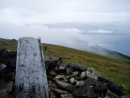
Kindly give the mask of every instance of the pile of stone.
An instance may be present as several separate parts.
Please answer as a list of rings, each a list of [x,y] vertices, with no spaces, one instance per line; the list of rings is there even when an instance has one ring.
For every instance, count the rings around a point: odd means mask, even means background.
[[[58,58],[52,57],[44,56],[44,60],[45,62],[47,75],[48,81],[49,92],[50,98],[99,98],[120,98],[118,97],[124,98],[128,98],[129,96],[124,95],[122,92],[123,87],[101,76],[101,74],[94,69],[92,68],[88,68],[78,64],[73,64],[69,62],[68,64],[62,64],[62,58],[56,59]],[[6,51],[5,48],[1,48],[0,51],[0,98],[10,98],[10,97],[14,98],[15,94],[15,84],[16,56],[17,52],[13,51]]]
[[[101,76],[101,74],[96,71],[96,70],[92,68],[88,68],[78,64],[73,64],[69,62],[67,65],[63,64],[56,64],[52,66],[54,67],[48,66],[47,69],[47,76],[49,80],[50,96],[51,96],[50,98],[86,98],[117,98],[121,97],[123,98],[127,96],[122,93],[123,86],[122,88],[122,86],[115,83]],[[54,61],[50,61],[51,63]]]
[[[0,48],[0,98],[3,98],[4,95],[4,98],[10,98],[8,97],[10,93],[11,96],[14,92],[13,93],[14,89],[15,76],[16,64],[16,53],[17,55],[16,51],[5,51],[5,48]]]

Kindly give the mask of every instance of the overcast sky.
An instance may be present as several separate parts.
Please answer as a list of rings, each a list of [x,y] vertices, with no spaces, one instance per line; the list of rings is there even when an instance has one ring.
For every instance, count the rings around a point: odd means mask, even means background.
[[[84,48],[87,46],[92,45],[96,45],[111,49],[130,55],[130,4],[130,0],[0,0],[0,37],[12,39],[13,38],[17,39],[21,37],[28,37],[26,36],[35,37],[41,37],[43,43],[57,44],[59,45],[71,47],[76,48]]]

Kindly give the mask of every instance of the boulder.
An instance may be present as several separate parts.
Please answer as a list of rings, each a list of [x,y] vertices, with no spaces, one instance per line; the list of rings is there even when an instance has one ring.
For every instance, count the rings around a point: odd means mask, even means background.
[[[75,70],[86,71],[87,71],[87,67],[81,65],[76,63],[76,64],[73,65],[73,67]]]
[[[86,72],[86,76],[92,78],[96,80],[98,80],[99,75],[101,78],[101,74],[94,69],[92,68],[88,68]]]
[[[6,72],[7,68],[8,67],[4,64],[0,63],[0,73],[2,73]]]
[[[58,95],[64,94],[68,94],[68,92],[67,91],[55,88],[56,89],[51,90],[54,92]]]
[[[117,84],[103,77],[98,77],[98,81],[102,82],[107,84],[108,89],[109,89],[118,94],[118,95],[122,95],[122,92],[123,86]]]
[[[76,83],[76,87],[77,86],[79,87],[83,85],[85,81],[81,80],[82,81],[77,81]]]
[[[130,95],[124,95],[119,98],[130,98]]]
[[[13,81],[9,81],[9,82],[5,84],[0,86],[0,93],[3,91],[7,91],[11,92],[13,87]]]
[[[57,81],[69,82],[68,81],[69,76],[62,75],[58,75],[56,76],[55,76],[54,80]]]
[[[73,77],[79,75],[79,72],[77,71],[73,72],[72,71],[71,77]]]
[[[67,83],[60,81],[56,81],[56,85],[60,88],[70,91],[74,90],[74,86],[68,83]]]
[[[11,80],[14,81],[15,79],[15,73],[14,72],[10,72],[6,74],[6,78],[7,80]]]
[[[73,64],[69,62],[66,66],[66,74],[69,75],[73,72]]]
[[[17,51],[13,51],[7,50],[6,53],[7,55],[12,56],[16,56],[17,55]]]
[[[105,83],[95,83],[93,86],[93,90],[107,90],[107,84]]]
[[[1,57],[5,50],[5,48],[0,48],[0,57]]]
[[[57,98],[57,95],[53,92],[51,90],[50,94],[50,98]]]
[[[69,81],[71,84],[75,83],[76,82],[74,78],[70,78]]]
[[[57,66],[56,65],[55,70],[60,71],[64,71],[66,67],[66,64],[59,64],[59,66]]]
[[[87,75],[86,76],[86,71],[82,71],[80,77],[82,79],[86,77]]]
[[[56,76],[57,74],[55,70],[53,69],[49,69],[47,72],[49,75]]]
[[[106,95],[105,98],[121,98],[116,94],[114,93],[109,90],[108,90]]]
[[[76,98],[71,94],[61,94],[60,98]]]
[[[45,56],[44,58],[45,58],[44,62],[45,60],[45,66],[47,67],[48,65],[48,69],[54,68],[59,64],[57,63],[62,63],[62,58],[57,59],[59,58]]]
[[[95,83],[101,83],[91,78],[87,78],[84,84],[80,87],[78,91],[74,93],[74,96],[81,98],[83,97],[88,98],[94,98],[98,96],[94,93],[93,86]]]

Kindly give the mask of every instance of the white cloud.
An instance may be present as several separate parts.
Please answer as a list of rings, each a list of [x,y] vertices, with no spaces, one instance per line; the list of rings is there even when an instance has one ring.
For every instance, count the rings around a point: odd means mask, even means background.
[[[112,33],[112,31],[108,30],[99,29],[97,30],[91,30],[87,32],[89,33]]]

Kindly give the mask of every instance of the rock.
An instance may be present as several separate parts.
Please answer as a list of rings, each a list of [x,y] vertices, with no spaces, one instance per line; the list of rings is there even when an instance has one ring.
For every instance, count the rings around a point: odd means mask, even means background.
[[[81,86],[85,83],[84,82],[82,79],[81,81],[78,81],[76,82],[76,86],[80,87]]]
[[[76,63],[76,64],[73,65],[73,68],[77,70],[83,71],[87,71],[87,67],[81,65]]]
[[[50,80],[54,81],[54,76],[51,76],[47,75],[47,78]]]
[[[44,47],[45,50],[49,49],[49,47],[45,46]]]
[[[74,78],[70,78],[69,80],[71,84],[75,83],[76,82]]]
[[[2,73],[6,72],[7,68],[8,67],[4,64],[1,64],[0,62],[0,73]]]
[[[0,93],[3,91],[7,91],[11,92],[13,87],[13,81],[9,81],[9,82],[5,84],[0,86]]]
[[[82,71],[81,75],[80,76],[81,79],[85,78],[87,75],[86,76],[86,71]]]
[[[66,67],[66,64],[59,64],[58,68],[56,65],[55,70],[60,71],[64,71]]]
[[[7,50],[6,53],[7,55],[12,56],[16,56],[18,54],[16,53],[18,52],[14,51]]]
[[[9,91],[7,90],[0,90],[0,98],[10,98]]]
[[[69,62],[66,66],[66,74],[69,75],[73,72],[73,64]]]
[[[49,69],[48,74],[54,76],[58,75],[57,74],[55,70],[53,69]]]
[[[0,86],[4,85],[5,84],[7,83],[3,80],[5,79],[1,79],[0,82]]]
[[[123,87],[122,86],[115,83],[103,77],[98,77],[98,81],[102,82],[107,84],[108,89],[109,89],[118,94],[118,95],[122,95],[122,91]]]
[[[68,83],[67,83],[60,81],[56,81],[56,85],[60,88],[61,88],[65,89],[69,91],[74,90],[74,86]]]
[[[45,66],[47,67],[48,65],[48,69],[54,68],[59,64],[57,63],[62,63],[62,58],[57,59],[59,58],[45,56],[44,59],[45,57]]]
[[[61,94],[60,98],[76,98],[71,94]]]
[[[92,68],[88,68],[86,72],[87,77],[94,78],[92,79],[98,80],[99,75],[101,78],[101,74],[94,69]]]
[[[119,98],[119,96],[117,94],[113,93],[108,90],[108,91],[105,97],[103,98]]]
[[[107,84],[105,83],[95,83],[93,86],[93,90],[107,90]]]
[[[8,74],[7,72],[6,79],[9,80],[13,80],[11,81],[15,80],[15,73],[13,72],[9,72]]]
[[[50,96],[50,98],[57,98],[57,95],[51,91]]]
[[[0,48],[0,57],[1,57],[5,50],[5,48]]]
[[[93,88],[92,88],[95,83],[101,83],[91,78],[87,78],[84,84],[80,87],[78,91],[74,93],[74,96],[82,98],[82,97],[89,98],[94,98],[98,96],[94,93],[94,92]]]
[[[60,96],[62,94],[68,94],[68,92],[64,90],[58,89],[54,88],[56,89],[51,90],[54,92],[58,95]]]
[[[68,78],[70,77],[63,75],[58,75],[53,79],[56,81],[61,81],[68,82]]]
[[[77,76],[79,73],[78,71],[74,71],[76,72],[72,72],[71,77]]]
[[[130,98],[130,95],[124,95],[119,98]]]

